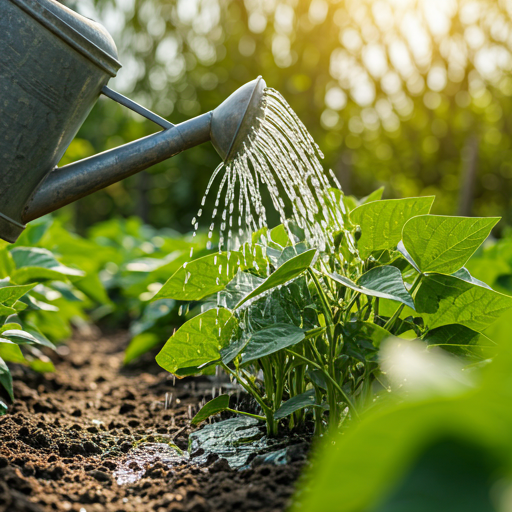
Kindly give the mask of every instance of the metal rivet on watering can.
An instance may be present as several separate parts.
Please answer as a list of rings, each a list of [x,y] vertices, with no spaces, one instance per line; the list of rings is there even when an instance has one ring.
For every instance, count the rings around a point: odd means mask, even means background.
[[[113,39],[101,25],[78,14],[54,0],[1,0],[0,5],[0,90],[3,96],[0,111],[0,154],[2,158],[0,198],[0,237],[12,243],[16,240],[28,222],[210,139],[222,158],[226,159],[236,150],[257,112],[265,84],[261,77],[241,87],[216,109],[176,126],[105,86],[121,67]],[[89,158],[60,168],[56,166],[99,97],[102,93],[153,121],[163,128],[161,132]]]

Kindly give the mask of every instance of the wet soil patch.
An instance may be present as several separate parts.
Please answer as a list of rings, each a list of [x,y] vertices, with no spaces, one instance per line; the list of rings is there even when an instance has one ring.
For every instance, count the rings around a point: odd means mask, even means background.
[[[196,512],[281,511],[287,508],[296,481],[306,461],[308,443],[298,436],[290,441],[294,448],[276,464],[269,464],[265,456],[258,456],[242,470],[231,469],[226,459],[216,456],[203,457],[200,449],[188,456],[189,435],[198,429],[190,427],[190,418],[198,409],[202,400],[211,398],[212,382],[190,379],[175,381],[158,367],[150,355],[128,369],[122,367],[123,351],[128,341],[125,333],[103,336],[92,330],[86,334],[77,335],[53,357],[57,370],[55,374],[40,375],[20,366],[13,368],[16,401],[6,416],[0,417],[0,512],[45,511],[107,512],[184,511]],[[131,471],[139,477],[119,481],[120,470]],[[185,457],[174,456],[181,452]]]

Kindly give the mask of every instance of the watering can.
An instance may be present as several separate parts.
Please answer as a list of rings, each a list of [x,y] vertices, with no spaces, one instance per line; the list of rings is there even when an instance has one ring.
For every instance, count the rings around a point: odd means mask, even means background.
[[[0,238],[14,243],[28,222],[156,164],[198,144],[210,141],[225,162],[234,156],[258,121],[265,83],[261,77],[244,85],[212,111],[175,125],[107,87],[109,80],[116,75],[121,66],[114,41],[104,27],[53,0],[0,0]],[[58,163],[94,105],[102,94],[149,119],[161,127],[161,131],[136,141],[59,168]]]

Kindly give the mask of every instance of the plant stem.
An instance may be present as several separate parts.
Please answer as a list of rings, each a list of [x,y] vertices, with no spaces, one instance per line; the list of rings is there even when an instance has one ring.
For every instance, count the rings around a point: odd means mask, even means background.
[[[266,419],[266,417],[264,416],[254,414],[229,408],[228,408],[224,410],[226,410],[233,413],[247,416],[263,421],[267,420]]]
[[[324,375],[333,385],[343,397],[347,403],[349,408],[356,418],[360,418],[353,403],[342,388],[339,385],[323,367],[310,360],[307,358],[288,349],[286,349],[288,353],[303,360],[307,363],[316,368],[320,370]]]

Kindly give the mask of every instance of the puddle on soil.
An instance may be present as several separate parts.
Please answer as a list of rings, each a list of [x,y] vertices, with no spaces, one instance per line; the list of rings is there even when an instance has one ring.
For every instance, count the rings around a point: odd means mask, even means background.
[[[286,464],[303,456],[307,451],[307,445],[302,438],[298,444],[290,444],[290,439],[270,439],[266,437],[263,424],[256,419],[241,416],[210,424],[191,434],[189,438],[189,452],[183,452],[176,447],[167,443],[142,443],[130,451],[125,461],[118,465],[113,474],[117,481],[118,485],[132,484],[143,478],[147,470],[156,463],[160,462],[169,468],[185,462],[195,465],[205,465],[213,455],[217,459],[226,459],[231,469],[242,469],[263,464],[272,464],[277,465]]]
[[[244,469],[250,465],[269,464],[285,464],[290,462],[290,455],[294,448],[293,446],[284,446],[288,441],[268,439],[264,434],[262,423],[255,419],[248,417],[237,417],[205,426],[198,431],[191,434],[189,440],[189,448],[191,455],[190,462],[199,465],[206,463],[209,456],[216,454],[220,458],[226,459],[232,469]]]
[[[113,474],[116,479],[118,485],[132,484],[141,479],[149,468],[157,462],[160,462],[170,468],[189,459],[188,453],[180,450],[166,443],[143,443],[131,451],[125,461],[117,467]]]

